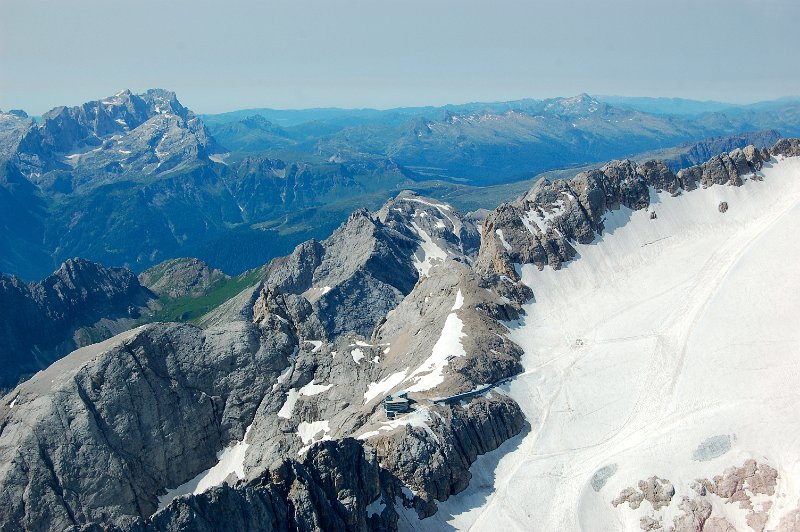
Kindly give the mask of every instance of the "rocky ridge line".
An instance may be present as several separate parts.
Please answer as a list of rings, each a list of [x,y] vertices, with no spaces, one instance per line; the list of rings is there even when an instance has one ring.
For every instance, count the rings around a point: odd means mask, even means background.
[[[744,175],[752,175],[752,179],[760,179],[758,172],[766,161],[775,156],[794,156],[798,151],[798,139],[781,139],[769,150],[749,146],[713,157],[705,163],[673,172],[658,160],[638,164],[630,160],[614,161],[598,169],[579,173],[570,180],[538,183],[529,193],[514,202],[503,204],[488,216],[483,226],[482,243],[476,269],[501,286],[503,278],[516,283],[520,279],[513,264],[535,264],[540,270],[546,266],[558,269],[566,262],[573,259],[576,253],[572,243],[588,244],[604,231],[603,220],[606,212],[622,208],[636,210],[647,209],[650,204],[650,187],[658,192],[665,191],[675,196],[698,188],[721,184],[740,186]]]

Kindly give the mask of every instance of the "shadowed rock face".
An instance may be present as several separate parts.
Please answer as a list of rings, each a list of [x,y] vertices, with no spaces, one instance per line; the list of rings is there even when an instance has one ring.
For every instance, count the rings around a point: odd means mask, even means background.
[[[390,504],[380,504],[383,499],[389,501],[393,498],[394,487],[389,478],[382,474],[373,450],[365,448],[352,438],[338,441],[326,441],[311,449],[301,461],[285,461],[275,469],[235,489],[227,485],[220,486],[200,495],[173,501],[166,510],[158,513],[148,523],[135,527],[135,530],[255,530],[396,530],[397,515]]]
[[[281,293],[302,295],[313,308],[326,337],[333,338],[349,331],[368,337],[379,320],[398,304],[412,289],[417,280],[417,273],[411,258],[417,242],[387,226],[364,210],[355,212],[331,237],[320,243],[313,241],[302,244],[288,257],[274,261],[270,266],[266,284]]]
[[[800,139],[794,138],[788,139],[781,139],[770,149],[770,153],[775,156],[792,157],[800,156]]]
[[[69,259],[54,274],[38,283],[25,284],[15,277],[0,277],[0,367],[0,388],[14,386],[22,374],[35,372],[74,349],[128,328],[139,315],[139,310],[156,296],[141,286],[133,273],[124,268],[107,268],[82,259]],[[97,326],[101,322],[101,327],[94,330],[85,329]]]

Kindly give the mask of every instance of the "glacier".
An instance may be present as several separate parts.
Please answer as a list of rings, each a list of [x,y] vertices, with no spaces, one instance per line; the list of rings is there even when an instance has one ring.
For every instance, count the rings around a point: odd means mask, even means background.
[[[800,502],[800,390],[800,240],[800,158],[773,160],[763,168],[763,181],[745,178],[743,187],[715,186],[674,196],[652,190],[649,210],[634,211],[623,207],[606,215],[605,232],[588,245],[575,245],[579,255],[560,269],[518,266],[523,281],[535,292],[522,321],[508,324],[513,340],[524,348],[524,372],[500,389],[521,404],[531,429],[475,462],[470,488],[441,504],[438,514],[422,522],[408,512],[400,517],[401,530],[640,530],[640,518],[651,518],[669,528],[683,496],[692,497],[693,480],[718,474],[751,458],[778,470],[777,487],[768,507],[765,529],[774,529]],[[670,480],[676,490],[672,505],[657,510],[647,501],[636,509],[610,503],[625,488],[654,475]],[[710,497],[713,517],[723,517],[738,530],[751,530],[746,521],[747,510]],[[720,212],[721,201],[729,204],[727,212]]]

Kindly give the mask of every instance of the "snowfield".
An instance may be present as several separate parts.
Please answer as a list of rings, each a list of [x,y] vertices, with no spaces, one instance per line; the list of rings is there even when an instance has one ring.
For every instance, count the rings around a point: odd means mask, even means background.
[[[185,495],[202,493],[215,486],[220,485],[233,474],[236,479],[244,479],[244,463],[245,455],[249,445],[246,440],[251,428],[249,425],[242,440],[226,447],[217,453],[217,464],[176,488],[168,490],[167,494],[159,496],[159,509],[165,508],[174,498]]]
[[[459,288],[455,301],[450,313],[447,317],[440,336],[433,347],[431,356],[412,372],[406,380],[414,382],[405,391],[410,392],[420,392],[430,390],[435,388],[444,381],[443,371],[452,358],[467,356],[461,340],[466,336],[463,323],[456,313],[463,305],[463,296]]]
[[[765,165],[763,182],[746,178],[743,187],[715,186],[674,197],[652,191],[649,211],[621,209],[607,215],[604,234],[588,245],[577,245],[578,257],[559,271],[521,266],[521,277],[536,295],[521,323],[510,324],[512,339],[524,348],[524,372],[502,389],[522,406],[531,429],[475,462],[469,489],[441,504],[436,516],[420,522],[413,513],[405,512],[399,526],[406,529],[538,530],[547,531],[640,530],[640,518],[650,518],[670,529],[682,497],[698,497],[691,485],[696,478],[711,478],[751,458],[778,470],[775,496],[753,496],[754,507],[767,513],[766,531],[776,528],[784,515],[797,508],[800,495],[800,206],[800,157]],[[657,510],[646,500],[636,510],[624,503],[616,507],[610,503],[624,489],[652,476],[670,480],[676,492],[669,506]],[[708,493],[713,518],[724,517],[738,530],[751,530],[746,521],[748,510]],[[724,214],[718,208],[722,200],[730,206]]]

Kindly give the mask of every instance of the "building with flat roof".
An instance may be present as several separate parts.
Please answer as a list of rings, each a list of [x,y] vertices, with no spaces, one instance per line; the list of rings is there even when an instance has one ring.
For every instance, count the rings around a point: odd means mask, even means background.
[[[410,402],[405,393],[402,393],[394,396],[390,395],[385,398],[383,402],[384,410],[388,419],[394,419],[399,414],[410,412]]]

